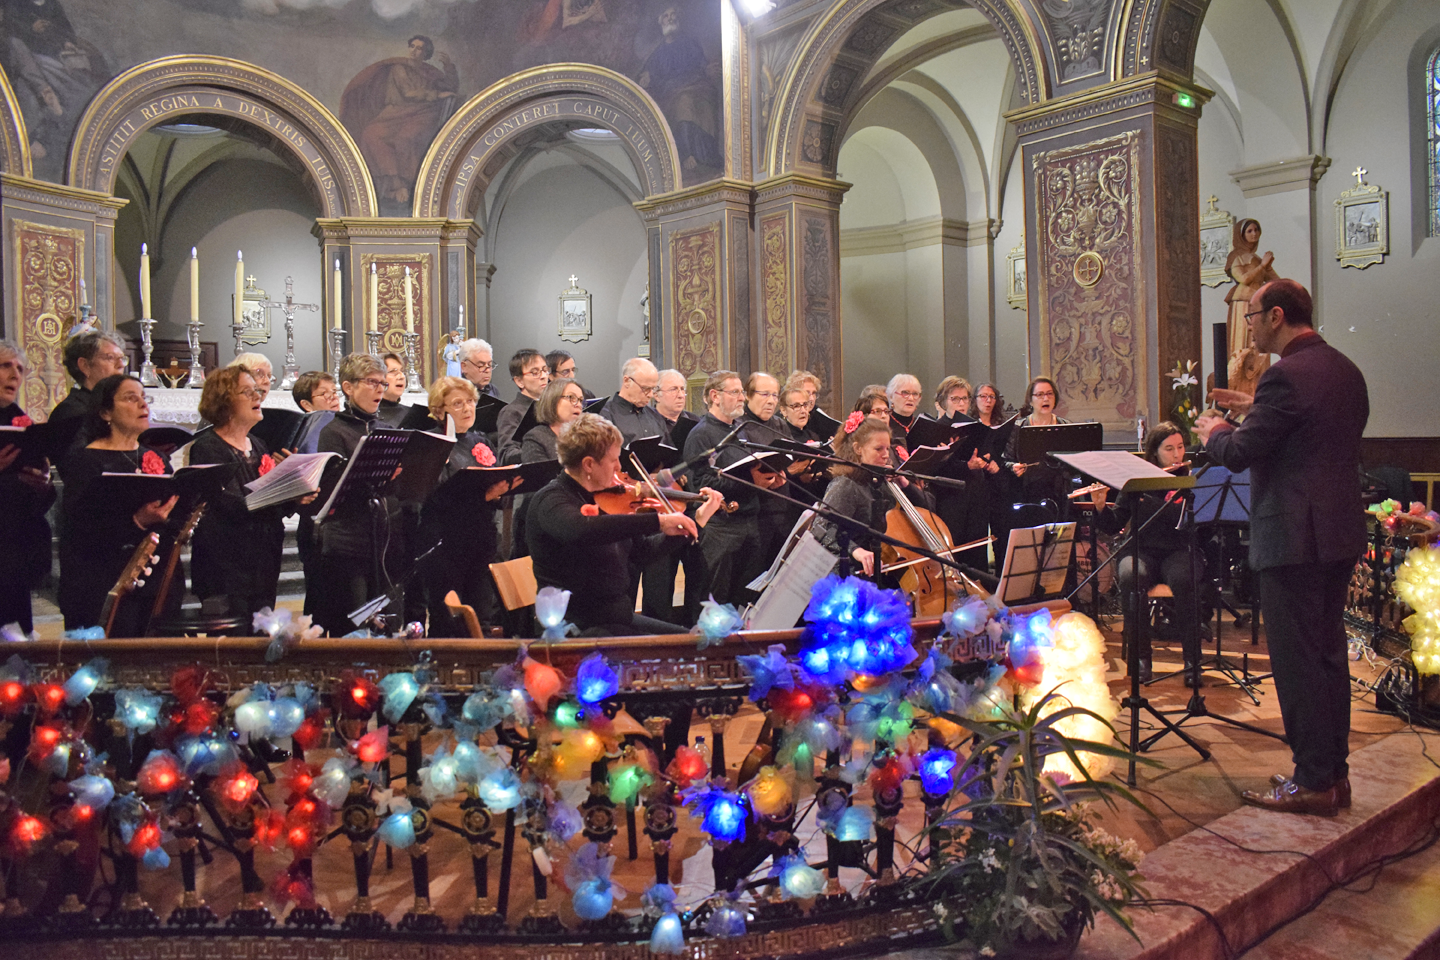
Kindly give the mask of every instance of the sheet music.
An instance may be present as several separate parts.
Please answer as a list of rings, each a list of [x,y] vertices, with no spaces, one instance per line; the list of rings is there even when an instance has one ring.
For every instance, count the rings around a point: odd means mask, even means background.
[[[838,558],[819,543],[807,529],[801,535],[793,548],[749,612],[746,629],[759,630],[781,630],[793,628],[808,605],[814,585],[830,573],[838,562]]]
[[[1127,492],[1182,489],[1194,486],[1194,478],[1168,473],[1138,455],[1128,451],[1092,451],[1072,454],[1053,454],[1054,457],[1078,471],[1114,489]]]
[[[1074,541],[1075,522],[1015,529],[1011,531],[997,592],[1001,601],[1007,604],[1019,602],[1034,597],[1061,593],[1063,589]]]

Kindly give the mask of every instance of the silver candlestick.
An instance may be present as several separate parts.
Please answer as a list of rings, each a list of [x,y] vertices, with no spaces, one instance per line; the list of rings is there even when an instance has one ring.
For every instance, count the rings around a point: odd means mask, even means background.
[[[231,324],[233,337],[235,342],[234,349],[234,356],[237,357],[243,352],[243,347],[241,338],[247,328],[245,322],[235,322]]]
[[[294,352],[294,312],[287,310],[285,314],[285,323],[287,346],[284,363],[284,375],[278,387],[282,390],[290,390],[299,376],[299,371]]]
[[[190,352],[190,368],[186,384],[187,388],[200,389],[204,386],[205,374],[200,355],[200,333],[202,324],[198,321],[187,322],[187,339]]]
[[[157,387],[161,386],[154,364],[151,359],[153,348],[152,331],[157,321],[150,318],[143,318],[138,321],[141,331],[141,335],[143,359],[140,375],[141,385]]]
[[[341,327],[332,327],[329,332],[333,365],[332,374],[337,383],[339,382],[341,362],[344,356],[344,352],[346,331]]]
[[[423,391],[417,358],[417,349],[420,338],[420,334],[413,332],[407,332],[405,336],[408,372],[407,377],[406,392],[418,393]]]
[[[381,356],[382,340],[383,335],[381,331],[375,330],[367,330],[366,335],[368,352],[377,358]]]

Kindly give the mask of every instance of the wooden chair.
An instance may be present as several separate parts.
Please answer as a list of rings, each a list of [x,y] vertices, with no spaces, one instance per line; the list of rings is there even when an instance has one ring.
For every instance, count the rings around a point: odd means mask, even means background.
[[[512,560],[488,565],[494,579],[502,603],[508,611],[513,611],[534,605],[537,591],[537,585],[533,572],[532,557],[526,556]]]
[[[464,622],[468,635],[472,638],[483,638],[485,635],[474,609],[469,605],[461,603],[456,591],[450,590],[444,598],[444,602],[450,614]]]

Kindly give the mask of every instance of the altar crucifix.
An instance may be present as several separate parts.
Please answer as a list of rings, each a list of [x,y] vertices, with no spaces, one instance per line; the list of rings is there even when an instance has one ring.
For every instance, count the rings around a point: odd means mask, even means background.
[[[265,301],[262,305],[265,309],[276,308],[284,312],[287,346],[284,364],[284,376],[277,388],[290,391],[298,377],[299,371],[294,352],[294,322],[296,312],[302,310],[319,312],[320,304],[306,303],[295,303],[293,296],[293,277],[287,276],[285,280],[285,299],[281,301]]]

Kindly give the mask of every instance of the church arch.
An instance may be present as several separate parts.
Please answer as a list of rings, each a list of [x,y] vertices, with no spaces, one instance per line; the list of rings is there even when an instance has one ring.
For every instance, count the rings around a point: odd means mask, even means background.
[[[79,121],[70,151],[67,180],[70,186],[112,194],[119,164],[136,137],[151,127],[194,114],[215,114],[237,118],[268,131],[305,165],[318,190],[324,217],[374,217],[378,212],[374,187],[357,145],[335,116],[304,89],[269,71],[238,60],[204,56],[173,56],[137,65],[116,77],[99,92]]]
[[[672,192],[680,186],[678,153],[669,129],[656,102],[633,81],[610,69],[584,64],[558,64],[522,71],[492,85],[459,108],[435,138],[421,167],[415,191],[414,217],[472,218],[488,183],[510,157],[506,145],[544,123],[568,122],[609,129],[617,134],[638,171],[646,197]]]
[[[1012,9],[1013,0],[974,0],[966,5],[954,0],[844,0],[819,19],[801,43],[800,51],[777,89],[775,112],[766,131],[765,164],[771,176],[800,171],[833,176],[846,117],[851,116],[862,96],[873,91],[861,82],[892,41],[917,24],[949,10],[972,6],[991,22],[1015,65],[1017,83],[1025,103],[1038,103],[1051,93],[1040,42],[1031,19]]]
[[[0,172],[26,177],[32,177],[32,160],[25,123],[15,92],[4,69],[0,66]]]

